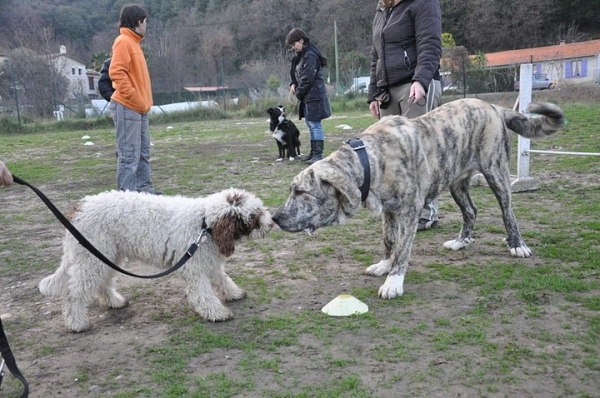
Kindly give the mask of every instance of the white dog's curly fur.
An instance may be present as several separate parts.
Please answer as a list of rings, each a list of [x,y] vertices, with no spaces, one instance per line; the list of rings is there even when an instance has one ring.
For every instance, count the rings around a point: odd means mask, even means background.
[[[224,271],[224,260],[233,254],[236,242],[243,237],[263,237],[274,225],[270,214],[260,199],[247,191],[231,188],[203,198],[192,198],[180,196],[159,196],[142,193],[113,191],[85,197],[75,205],[69,215],[71,222],[93,245],[111,261],[122,267],[125,259],[136,261],[162,268],[169,268],[181,258],[199,235],[204,220],[212,231],[185,265],[177,271],[185,281],[185,292],[191,305],[204,318],[211,321],[225,321],[231,319],[234,314],[220,302],[243,299],[246,293],[232,281]],[[64,299],[63,315],[68,329],[75,332],[87,331],[92,326],[87,314],[87,308],[94,298],[111,308],[122,308],[128,303],[116,290],[114,284],[115,271],[103,263],[81,245],[70,233],[66,232],[63,244],[63,255],[61,264],[54,274],[43,279],[39,284],[40,292],[47,296],[60,296]]]

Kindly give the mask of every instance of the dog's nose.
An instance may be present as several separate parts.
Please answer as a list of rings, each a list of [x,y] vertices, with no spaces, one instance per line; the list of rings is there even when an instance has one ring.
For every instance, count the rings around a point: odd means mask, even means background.
[[[273,214],[272,219],[275,224],[279,225],[279,221],[281,216],[279,212],[275,212],[277,213]]]

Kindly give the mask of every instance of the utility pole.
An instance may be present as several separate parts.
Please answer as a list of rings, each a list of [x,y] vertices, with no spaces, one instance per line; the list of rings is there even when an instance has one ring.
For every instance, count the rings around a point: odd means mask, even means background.
[[[16,81],[13,80],[13,85],[15,96],[16,107],[18,122],[20,128],[21,126],[21,121],[18,96],[18,91]]]
[[[220,73],[219,71],[220,79],[220,84],[218,84],[218,90],[220,90],[222,95],[223,105],[223,109],[226,114],[227,110],[227,103],[225,90],[224,75],[224,61],[222,53],[220,56],[219,65]]]
[[[335,20],[334,21],[334,39],[335,57],[336,77],[336,94],[340,95],[339,94],[339,88],[340,90],[339,83],[339,63],[338,52],[337,31],[337,24]]]

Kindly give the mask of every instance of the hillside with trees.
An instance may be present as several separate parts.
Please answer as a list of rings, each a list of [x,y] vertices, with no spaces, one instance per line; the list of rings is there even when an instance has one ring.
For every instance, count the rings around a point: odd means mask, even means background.
[[[184,86],[221,85],[250,88],[260,92],[274,87],[278,81],[286,83],[290,55],[284,45],[285,34],[294,26],[305,29],[330,60],[330,79],[334,84],[336,29],[340,85],[346,88],[353,77],[367,73],[372,21],[376,4],[375,0],[331,0],[327,1],[305,0],[239,0],[232,2],[213,0],[144,0],[150,15],[147,36],[143,43],[151,72],[154,90],[161,92],[180,91]],[[599,38],[600,0],[527,0],[440,0],[443,13],[443,31],[451,35],[456,46],[461,46],[472,54],[556,44],[562,40],[570,42]],[[0,54],[8,56],[17,49],[27,48],[40,53],[56,53],[61,44],[66,45],[70,56],[97,70],[110,52],[111,44],[118,31],[118,13],[124,1],[105,0],[0,0]]]

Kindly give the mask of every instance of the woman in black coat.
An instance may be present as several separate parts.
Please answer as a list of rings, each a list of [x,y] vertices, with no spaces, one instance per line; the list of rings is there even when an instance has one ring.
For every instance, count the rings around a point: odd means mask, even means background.
[[[326,58],[322,56],[317,47],[310,43],[309,37],[303,30],[296,28],[290,31],[286,38],[287,45],[291,46],[296,53],[292,61],[290,75],[291,79],[290,90],[300,102],[299,107],[299,113],[300,119],[304,118],[310,131],[311,151],[305,162],[311,164],[323,158],[324,132],[320,121],[331,116],[331,112],[323,76],[322,69],[327,63]]]

